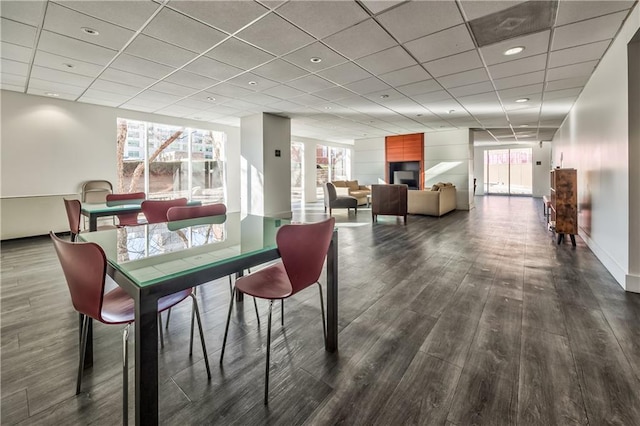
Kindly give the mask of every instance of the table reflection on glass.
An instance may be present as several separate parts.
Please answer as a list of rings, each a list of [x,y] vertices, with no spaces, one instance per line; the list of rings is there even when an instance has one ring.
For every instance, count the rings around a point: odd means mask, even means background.
[[[285,219],[230,213],[210,220],[201,219],[137,226],[80,234],[81,240],[98,243],[105,252],[108,263],[107,273],[135,300],[135,318],[136,424],[158,424],[158,343],[157,300],[164,296],[232,274],[240,275],[248,268],[279,258],[275,238],[278,228],[290,222]],[[338,315],[337,296],[338,274],[337,251],[338,235],[335,229],[327,255],[327,338],[325,342],[325,349],[332,352],[337,350]]]

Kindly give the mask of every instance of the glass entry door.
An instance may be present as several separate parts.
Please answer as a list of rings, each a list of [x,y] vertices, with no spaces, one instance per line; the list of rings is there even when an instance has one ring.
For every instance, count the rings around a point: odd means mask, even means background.
[[[532,195],[532,180],[533,176],[532,157],[532,148],[520,148],[518,149],[503,149],[489,150],[485,151],[485,193],[490,194],[523,195]]]

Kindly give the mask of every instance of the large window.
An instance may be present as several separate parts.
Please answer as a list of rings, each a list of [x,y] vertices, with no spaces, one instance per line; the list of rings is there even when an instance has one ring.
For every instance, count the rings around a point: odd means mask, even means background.
[[[503,149],[489,150],[485,151],[485,193],[490,194],[532,195],[532,148],[522,148],[520,149]]]
[[[291,142],[291,199],[292,203],[299,203],[303,201],[304,183],[304,144],[297,142]]]
[[[225,153],[226,135],[222,132],[181,127],[118,118],[118,193],[145,191],[149,199],[162,199],[183,197],[208,203],[221,202],[226,204],[226,194]]]
[[[316,145],[316,172],[317,194],[317,198],[323,198],[324,194],[323,189],[324,183],[339,180],[349,180],[351,177],[351,150],[347,148],[332,147],[321,145]]]

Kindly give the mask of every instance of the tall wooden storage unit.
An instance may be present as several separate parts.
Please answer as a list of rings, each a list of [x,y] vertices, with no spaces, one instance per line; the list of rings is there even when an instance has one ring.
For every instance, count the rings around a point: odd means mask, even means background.
[[[571,239],[572,245],[575,246],[575,236],[578,232],[577,203],[577,173],[576,169],[560,168],[551,170],[550,181],[550,193],[551,197],[550,204],[550,219],[552,228],[557,235],[557,241],[559,245],[564,238],[564,234],[569,234]]]

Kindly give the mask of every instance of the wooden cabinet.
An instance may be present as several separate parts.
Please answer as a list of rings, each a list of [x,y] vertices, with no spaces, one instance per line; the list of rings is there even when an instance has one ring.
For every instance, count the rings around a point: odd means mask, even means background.
[[[399,163],[407,163],[414,162],[419,164],[418,188],[423,189],[424,181],[424,133],[403,135],[389,136],[385,137],[385,157],[386,163],[385,178],[387,182],[392,183],[390,174],[395,170],[404,170],[402,166],[398,166]]]
[[[565,234],[569,234],[574,247],[576,245],[575,236],[578,232],[577,203],[577,173],[576,169],[553,169],[550,175],[550,220],[551,226],[557,235],[558,245],[562,242]]]

